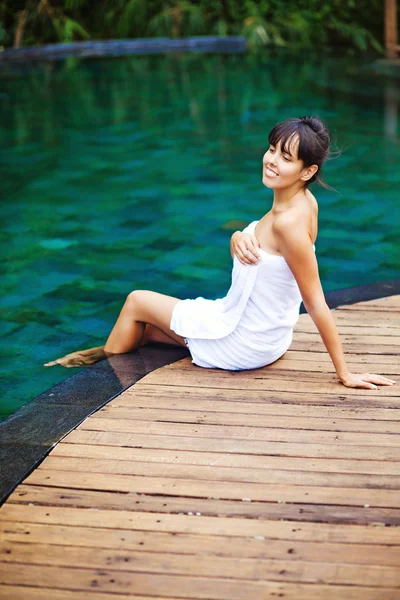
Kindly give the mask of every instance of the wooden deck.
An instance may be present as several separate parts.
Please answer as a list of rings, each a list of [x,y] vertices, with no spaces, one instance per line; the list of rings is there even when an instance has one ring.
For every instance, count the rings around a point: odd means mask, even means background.
[[[396,600],[400,599],[400,381],[394,386],[371,391],[350,389],[338,384],[330,360],[309,315],[300,316],[291,350],[272,366],[257,371],[229,372],[196,368],[188,358],[151,373],[89,418],[61,441],[39,467],[19,485],[0,510],[0,597],[9,600],[147,600],[151,599],[264,600]],[[398,380],[400,369],[400,295],[339,308],[334,313],[351,369],[381,373]]]

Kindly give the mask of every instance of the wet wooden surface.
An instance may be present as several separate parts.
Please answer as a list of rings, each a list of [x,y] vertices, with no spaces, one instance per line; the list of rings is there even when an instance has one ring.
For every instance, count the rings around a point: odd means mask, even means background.
[[[283,358],[265,369],[237,373],[196,368],[188,358],[153,372],[91,416],[56,445],[44,462],[19,485],[0,510],[0,597],[9,600],[92,600],[159,599],[259,600],[282,598],[292,600],[398,600],[400,596],[400,384],[375,390],[348,389],[338,383],[328,355],[310,318],[302,314],[296,327],[292,347]],[[333,312],[351,370],[381,373],[398,380],[400,368],[400,295],[338,308]]]

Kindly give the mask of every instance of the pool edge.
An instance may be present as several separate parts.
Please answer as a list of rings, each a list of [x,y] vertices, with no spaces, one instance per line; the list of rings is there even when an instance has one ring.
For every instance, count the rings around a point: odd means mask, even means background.
[[[90,58],[121,56],[127,55],[160,54],[179,52],[228,53],[244,53],[247,48],[246,39],[242,36],[213,36],[195,36],[177,39],[165,37],[79,41],[64,43],[57,43],[18,48],[7,48],[0,52],[0,64],[9,64],[22,63],[26,61],[47,60],[60,60],[71,57]]]

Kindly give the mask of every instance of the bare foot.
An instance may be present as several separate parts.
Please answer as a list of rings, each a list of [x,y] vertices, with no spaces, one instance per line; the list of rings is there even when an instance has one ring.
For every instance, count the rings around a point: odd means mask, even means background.
[[[66,355],[43,365],[46,367],[60,365],[67,368],[87,366],[105,359],[113,355],[113,353],[104,351],[104,346],[91,348],[86,350],[76,351]]]

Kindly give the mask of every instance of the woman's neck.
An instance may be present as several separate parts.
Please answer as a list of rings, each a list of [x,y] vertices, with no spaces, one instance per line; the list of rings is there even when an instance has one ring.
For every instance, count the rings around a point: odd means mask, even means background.
[[[273,213],[277,213],[282,212],[292,207],[293,205],[299,197],[306,197],[306,189],[302,186],[296,184],[288,188],[280,190],[275,190],[274,193],[273,202],[271,210]]]

